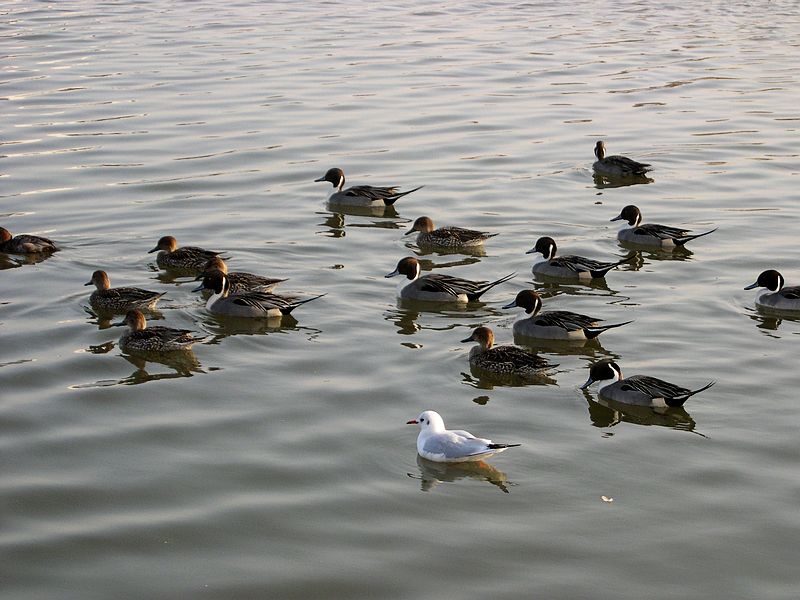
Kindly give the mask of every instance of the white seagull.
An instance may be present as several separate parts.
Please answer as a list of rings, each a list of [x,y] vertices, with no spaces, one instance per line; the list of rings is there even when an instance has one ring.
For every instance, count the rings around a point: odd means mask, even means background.
[[[428,410],[423,412],[415,419],[408,421],[407,424],[419,424],[420,430],[417,440],[417,448],[419,455],[428,460],[443,463],[455,463],[481,460],[512,447],[520,446],[520,444],[512,444],[492,443],[490,439],[478,438],[466,431],[460,430],[447,430],[441,416],[436,411]]]

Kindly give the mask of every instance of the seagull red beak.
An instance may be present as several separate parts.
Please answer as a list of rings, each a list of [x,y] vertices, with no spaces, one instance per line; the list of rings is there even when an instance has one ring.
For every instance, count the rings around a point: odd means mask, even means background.
[[[416,424],[420,423],[416,420],[410,420],[409,422],[408,420],[406,424]]]

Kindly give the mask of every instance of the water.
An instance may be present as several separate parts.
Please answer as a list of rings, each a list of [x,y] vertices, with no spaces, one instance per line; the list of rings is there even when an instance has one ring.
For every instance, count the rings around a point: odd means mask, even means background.
[[[2,453],[0,559],[3,596],[11,598],[573,598],[796,598],[800,527],[795,360],[800,321],[757,313],[747,286],[766,267],[797,281],[798,8],[795,3],[400,3],[68,3],[7,2],[0,13],[1,99],[0,224],[15,232],[41,233],[57,240],[64,250],[34,265],[2,257],[0,447]],[[545,306],[635,322],[584,348],[544,345],[541,353],[561,365],[548,381],[528,386],[495,385],[470,373],[462,340],[476,324],[490,324],[501,342],[510,341],[514,316],[499,307],[530,286],[546,293]],[[190,291],[195,282],[157,272],[147,251],[163,235],[229,253],[231,268],[290,278],[282,291],[327,296],[299,309],[283,326],[218,321]],[[402,233],[423,213],[436,221],[497,232],[482,256],[425,254],[425,266],[475,279],[519,275],[470,309],[433,311],[396,305],[393,282],[382,277],[414,250]],[[564,251],[599,257],[624,256],[609,219],[632,202],[647,220],[717,231],[676,256],[648,253],[594,287],[533,284],[527,251],[539,235],[552,235]],[[113,283],[166,291],[160,322],[209,334],[189,361],[160,363],[125,357],[114,344],[120,332],[84,311],[90,289],[82,285],[98,267],[108,271]],[[578,390],[592,360],[614,357],[628,374],[647,373],[692,387],[718,381],[679,412],[612,411]],[[474,469],[444,468],[418,461],[409,420],[428,407],[440,411],[451,426],[522,445]],[[425,185],[385,215],[329,212],[323,200],[330,187],[313,181],[333,165],[345,169],[350,183]],[[592,147],[602,137],[610,150],[654,164],[653,184],[597,188],[591,177]]]

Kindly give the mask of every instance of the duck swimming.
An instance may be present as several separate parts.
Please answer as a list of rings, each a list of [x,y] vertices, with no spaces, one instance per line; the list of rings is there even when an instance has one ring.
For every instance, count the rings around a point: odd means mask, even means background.
[[[634,205],[628,205],[623,208],[619,215],[611,219],[611,221],[624,220],[632,227],[622,228],[618,233],[617,237],[619,241],[638,245],[655,247],[668,248],[682,247],[690,241],[710,234],[717,230],[716,228],[699,234],[692,234],[690,230],[656,224],[642,223],[642,216],[638,207]]]
[[[630,177],[643,176],[648,172],[652,170],[652,165],[645,163],[641,163],[627,157],[618,155],[606,156],[606,150],[605,143],[601,140],[596,143],[594,153],[597,159],[593,166],[594,171],[598,174],[610,177]]]
[[[387,206],[392,205],[400,198],[420,189],[422,186],[400,193],[397,186],[381,187],[366,185],[354,186],[343,190],[345,179],[343,171],[338,168],[332,168],[314,182],[330,182],[335,189],[327,200],[332,204],[363,206],[383,205]]]
[[[440,302],[458,302],[465,303],[479,300],[480,296],[493,287],[514,277],[513,273],[492,282],[469,280],[445,274],[430,273],[420,277],[421,268],[416,258],[406,257],[399,261],[395,270],[385,275],[386,279],[400,275],[406,276],[398,286],[397,294],[399,298],[423,301]]]

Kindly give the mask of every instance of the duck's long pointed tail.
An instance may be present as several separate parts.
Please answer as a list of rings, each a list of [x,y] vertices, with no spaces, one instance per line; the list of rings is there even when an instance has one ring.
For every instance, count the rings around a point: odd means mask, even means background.
[[[485,292],[494,287],[511,279],[516,276],[516,272],[515,272],[487,284],[475,292],[468,294],[468,299],[471,301],[477,301]]]
[[[425,186],[419,186],[419,187],[403,192],[398,193],[392,196],[386,197],[383,202],[388,206],[392,205],[399,199],[404,196],[416,191],[420,189]]]
[[[622,326],[634,322],[632,321],[628,321],[626,322],[619,323],[600,326],[593,326],[584,328],[584,333],[587,339],[593,339],[597,337],[602,333],[609,329],[617,328]]]
[[[715,229],[698,234],[689,235],[672,239],[677,246],[684,246],[688,242],[693,240],[710,234],[716,231],[718,228],[713,228]]]

